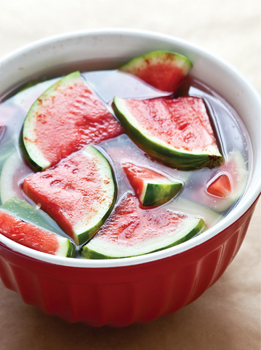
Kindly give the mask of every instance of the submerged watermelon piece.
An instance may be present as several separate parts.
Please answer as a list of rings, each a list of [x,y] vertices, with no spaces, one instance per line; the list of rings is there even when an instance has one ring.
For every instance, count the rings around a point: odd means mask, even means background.
[[[12,198],[0,207],[0,233],[10,239],[25,246],[41,252],[59,256],[69,257],[73,257],[75,251],[74,246],[69,239],[58,235],[59,232],[54,229],[30,204],[17,198]]]
[[[228,197],[231,193],[232,189],[231,186],[231,182],[229,178],[229,175],[225,174],[221,174],[223,175],[219,175],[213,182],[211,182],[207,188],[207,192],[215,196],[220,197]]]
[[[185,241],[202,232],[205,227],[203,220],[186,215],[182,213],[178,213],[162,208],[151,210],[140,209],[138,200],[128,193],[122,200],[108,220],[94,238],[83,247],[81,255],[85,258],[93,259],[120,258],[135,256],[157,251],[176,245]]]
[[[228,155],[226,160],[209,180],[207,184],[204,184],[193,191],[187,191],[185,194],[188,198],[202,204],[219,212],[225,211],[236,201],[242,196],[246,187],[248,175],[248,172],[245,161],[239,150],[233,150]]]
[[[158,98],[147,100],[132,100],[134,99],[125,100],[115,96],[113,106],[115,113],[121,122],[130,138],[141,148],[151,156],[167,165],[183,170],[194,170],[205,166],[212,168],[220,164],[223,159],[218,149],[214,135],[206,109],[202,98],[194,97],[183,97],[175,99]]]
[[[30,164],[35,170],[43,170],[58,163],[62,159],[89,144],[97,144],[103,141],[120,135],[123,131],[122,127],[106,109],[100,100],[92,93],[83,80],[79,72],[75,72],[66,76],[57,82],[42,94],[33,104],[26,117],[23,128],[23,142],[27,157]]]
[[[133,59],[118,69],[121,71],[132,74],[149,84],[160,90],[168,92],[174,92],[178,87],[181,83],[183,79],[188,73],[191,68],[192,68],[192,64],[190,60],[184,56],[177,53],[161,51],[155,51],[143,55]]]
[[[151,169],[139,166],[130,162],[124,162],[122,165],[130,183],[134,190],[136,195],[139,199],[140,203],[144,206],[158,206],[163,204],[167,202],[175,196],[180,191],[182,187],[182,183],[174,180],[171,180],[167,177]]]
[[[13,152],[8,156],[3,165],[0,178],[0,196],[2,203],[4,203],[13,197],[25,198],[20,184],[23,179],[30,174],[32,174],[32,170],[26,165],[17,151],[18,150],[13,150]],[[0,162],[1,165],[1,159]]]
[[[56,166],[41,173],[37,173],[26,178],[24,182],[24,192],[37,204],[54,219],[63,230],[79,245],[83,244],[93,236],[109,215],[114,205],[117,192],[112,169],[106,158],[95,148],[89,145],[84,150],[61,162]]]

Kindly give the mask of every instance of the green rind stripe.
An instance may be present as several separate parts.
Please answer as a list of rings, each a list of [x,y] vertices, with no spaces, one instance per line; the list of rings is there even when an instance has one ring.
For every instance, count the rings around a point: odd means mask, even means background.
[[[67,250],[66,257],[70,257],[74,258],[75,256],[75,247],[69,239],[67,239]]]
[[[46,213],[42,212],[41,213],[37,210],[31,205],[25,201],[15,197],[8,200],[4,205],[0,206],[0,210],[1,210],[9,214],[18,218],[19,219],[32,225],[56,235],[59,236],[59,240],[64,244],[65,243],[67,248],[64,252],[63,256],[70,257],[75,257],[75,248],[73,244],[62,231],[53,227],[49,222],[53,221]]]
[[[140,65],[148,59],[152,58],[159,61],[157,62],[159,63],[163,61],[169,60],[173,61],[173,66],[175,66],[175,62],[178,60],[183,62],[183,66],[184,74],[188,74],[186,73],[191,69],[193,65],[191,61],[186,57],[178,53],[173,52],[161,51],[157,50],[159,51],[155,51],[148,53],[147,53],[138,57],[134,58],[123,65],[117,70],[120,70],[126,72],[135,74],[134,70],[140,67]]]
[[[44,170],[50,166],[47,165],[48,161],[39,159],[40,158],[33,154],[35,151],[41,153],[38,149],[37,144],[33,147],[30,142],[30,144],[26,145],[26,138],[31,139],[34,132],[34,128],[35,116],[37,116],[37,112],[41,109],[42,105],[42,101],[47,99],[60,87],[65,87],[69,84],[73,82],[82,81],[82,79],[79,70],[64,77],[47,89],[33,104],[28,112],[24,122],[21,138],[22,138],[22,146],[23,155],[30,165],[32,169],[36,171],[40,171]]]
[[[52,218],[47,214],[42,211],[37,210],[31,205],[27,202],[18,198],[13,197],[4,203],[0,208],[2,210],[26,222],[34,224],[36,226],[57,234],[61,236],[66,237],[65,233],[60,229],[59,229],[57,225]],[[57,226],[57,228],[53,227]]]
[[[85,243],[91,239],[106,220],[109,216],[115,204],[117,196],[117,189],[115,177],[113,170],[109,162],[101,152],[99,151],[94,147],[90,145],[85,148],[84,152],[88,154],[93,155],[98,158],[100,159],[103,168],[104,167],[105,168],[109,175],[111,182],[112,186],[113,198],[111,203],[107,210],[104,214],[102,218],[93,226],[89,229],[82,231],[84,232],[78,233],[74,232],[74,240],[77,245],[81,245]]]
[[[121,110],[120,106],[122,99],[115,97],[112,106],[115,113],[125,130],[127,134],[138,146],[152,157],[165,164],[172,167],[187,171],[199,169],[203,167],[207,167],[212,168],[217,166],[221,164],[222,160],[222,155],[196,154],[192,152],[183,152],[174,148],[169,148],[151,140],[134,126],[131,123]]]
[[[102,253],[97,250],[89,249],[88,244],[82,247],[81,256],[82,258],[91,259],[113,259],[126,258],[135,256],[139,255],[143,255],[158,251],[169,248],[182,243],[198,235],[204,231],[206,227],[205,223],[202,219],[198,219],[198,223],[191,230],[175,241],[174,241],[166,246],[159,247],[158,249],[153,249],[155,250],[145,252],[142,254],[136,254],[125,256],[119,256],[107,255]]]
[[[145,206],[158,206],[163,204],[167,202],[175,196],[176,196],[179,191],[180,191],[182,187],[182,183],[164,184],[147,183],[144,196],[142,201],[142,205]]]

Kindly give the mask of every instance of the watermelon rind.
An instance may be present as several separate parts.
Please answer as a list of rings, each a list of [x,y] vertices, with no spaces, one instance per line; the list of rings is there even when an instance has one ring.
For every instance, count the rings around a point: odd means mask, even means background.
[[[187,217],[184,221],[182,226],[174,232],[170,234],[165,237],[160,235],[157,237],[132,246],[123,246],[123,245],[111,242],[103,237],[95,236],[90,242],[83,246],[81,253],[81,257],[88,259],[113,259],[124,258],[147,254],[171,247],[182,243],[188,240],[201,233],[206,227],[204,221],[201,219],[191,217]]]
[[[75,249],[74,245],[65,235],[60,229],[55,227],[56,225],[50,217],[45,213],[34,208],[32,205],[25,201],[18,198],[13,197],[6,202],[0,206],[0,210],[1,210],[35,226],[57,235],[57,239],[59,244],[59,247],[55,255],[59,256],[70,257],[74,257],[75,253]]]
[[[100,227],[103,224],[110,214],[115,204],[117,196],[117,188],[114,173],[112,168],[109,162],[103,154],[96,148],[90,145],[85,148],[83,152],[84,152],[95,159],[99,174],[103,175],[101,183],[105,183],[109,178],[109,186],[105,184],[103,190],[106,194],[106,199],[100,205],[92,219],[89,219],[86,224],[86,218],[83,218],[78,224],[73,227],[73,239],[77,245],[81,245],[92,238]]]
[[[1,146],[0,163],[0,173],[1,173],[3,166],[6,161],[10,155],[14,152],[15,148],[14,140],[12,139]]]
[[[149,182],[145,180],[144,183],[144,188],[141,195],[139,199],[143,206],[159,206],[167,202],[177,195],[179,191],[180,191],[182,187],[182,183],[176,182],[178,183],[170,183],[169,181],[165,181],[168,183],[157,183],[155,179],[155,183],[151,182]]]
[[[4,203],[10,199],[10,198],[18,196],[19,198],[18,192],[20,189],[18,182],[15,187],[14,178],[18,173],[19,175],[24,177],[30,173],[31,173],[30,169],[26,167],[25,166],[22,159],[16,150],[6,159],[6,160],[3,166],[0,178],[0,196],[2,203]]]
[[[141,167],[139,165],[127,162],[123,162],[122,165],[125,172],[130,183],[133,187],[138,198],[142,206],[147,207],[154,207],[159,206],[164,204],[176,196],[181,189],[182,189],[183,183],[179,181],[170,178],[149,168]],[[135,185],[137,180],[142,185],[139,191],[135,190]],[[135,174],[135,167],[138,170],[145,171],[145,174],[139,173]]]
[[[247,183],[248,175],[248,171],[246,163],[244,158],[240,151],[234,148],[227,156],[226,163],[228,163],[231,161],[235,161],[237,168],[233,170],[231,174],[227,171],[222,172],[222,167],[217,174],[211,181],[212,182],[218,177],[224,173],[228,176],[233,184],[233,177],[237,176],[237,186],[233,185],[232,192],[226,197],[216,197],[217,199],[215,202],[215,211],[222,212],[230,208],[243,194],[245,190]],[[214,195],[208,194],[209,197]]]
[[[155,51],[147,53],[138,57],[134,58],[120,67],[121,68],[117,69],[123,72],[133,74],[131,75],[136,75],[140,72],[147,68],[148,64],[151,66],[159,66],[163,63],[167,63],[174,67],[180,68],[182,72],[184,77],[186,76],[192,67],[192,62],[186,57],[178,53],[158,50],[159,51]],[[161,75],[158,79],[162,79]],[[165,90],[168,91],[170,90]]]
[[[193,152],[177,149],[171,146],[166,142],[154,136],[149,135],[146,131],[135,118],[127,107],[125,100],[114,96],[113,105],[114,112],[124,128],[127,134],[138,146],[152,157],[165,164],[171,167],[187,171],[199,169],[205,167],[213,168],[221,164],[222,160],[222,156],[219,151],[216,145],[211,145],[208,147],[208,151],[202,151],[198,150]]]
[[[201,218],[206,224],[208,228],[212,227],[212,226],[220,221],[223,217],[221,214],[207,207],[195,202],[179,196],[175,200],[168,203],[166,207],[166,208],[174,211],[183,213],[186,212],[187,214],[195,216]]]
[[[79,70],[64,77],[50,87],[34,102],[29,111],[25,119],[22,132],[22,139],[24,155],[26,159],[29,163],[32,168],[37,171],[41,171],[51,166],[49,159],[48,161],[37,145],[36,126],[37,116],[42,106],[51,96],[55,96],[57,89],[61,90],[63,87],[65,90],[68,85],[73,83],[82,82],[82,80]]]

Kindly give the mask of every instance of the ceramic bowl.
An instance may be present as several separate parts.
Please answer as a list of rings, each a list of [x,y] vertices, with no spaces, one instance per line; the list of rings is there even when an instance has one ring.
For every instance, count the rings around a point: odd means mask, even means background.
[[[154,253],[137,257],[113,260],[89,260],[62,258],[38,252],[18,244],[0,234],[0,276],[6,287],[20,293],[25,302],[38,307],[47,313],[59,316],[70,322],[83,321],[90,325],[97,326],[108,324],[116,326],[123,326],[136,322],[145,322],[173,312],[197,299],[208,288],[219,279],[238,252],[245,235],[258,198],[261,191],[261,148],[260,144],[261,102],[259,94],[239,72],[221,59],[192,44],[174,37],[150,32],[127,30],[114,30],[108,29],[79,32],[48,38],[14,51],[0,60],[0,96],[36,76],[44,76],[47,71],[58,72],[67,66],[76,67],[78,63],[88,60],[96,62],[97,68],[103,69],[100,62],[126,61],[132,57],[155,50],[164,50],[178,52],[190,58],[194,65],[191,74],[213,89],[227,100],[241,116],[250,136],[253,150],[249,163],[250,174],[246,192],[236,208],[220,222],[199,236],[180,245]]]

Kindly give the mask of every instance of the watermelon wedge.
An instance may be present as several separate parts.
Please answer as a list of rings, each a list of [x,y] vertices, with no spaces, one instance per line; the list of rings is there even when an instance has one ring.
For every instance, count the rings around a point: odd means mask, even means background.
[[[171,179],[151,169],[139,166],[130,162],[124,162],[122,165],[125,172],[129,181],[135,192],[142,206],[158,206],[163,204],[167,202],[174,197],[175,197],[182,187],[182,183]]]
[[[67,234],[72,237],[77,245],[83,244],[93,236],[109,215],[114,205],[117,192],[112,169],[106,158],[93,146],[89,145],[82,151],[73,155],[60,163],[56,166],[41,173],[37,173],[30,176],[25,179],[23,188],[26,195],[30,198],[52,217]]]
[[[176,212],[184,212],[190,215],[198,217],[202,219],[206,224],[208,228],[209,228],[213,226],[217,223],[223,218],[222,214],[219,213],[209,208],[197,203],[184,198],[180,196],[178,196],[175,200],[168,203],[166,207],[168,209],[172,210]]]
[[[188,199],[192,200],[219,212],[223,212],[233,205],[243,194],[247,184],[248,172],[244,158],[239,150],[234,150],[229,153],[224,162],[210,179],[207,184],[203,184],[193,191],[184,190],[184,194]]]
[[[14,150],[5,161],[1,172],[0,183],[0,196],[2,203],[4,203],[13,197],[25,198],[24,197],[22,189],[20,185],[25,177],[32,173],[32,171],[23,161],[19,154]]]
[[[83,80],[79,72],[74,72],[64,77],[48,89],[34,102],[27,115],[24,123],[22,138],[26,157],[31,167],[37,170],[43,170],[58,163],[60,160],[92,143],[96,144],[100,142],[117,136],[123,132],[122,128],[112,115],[108,112],[100,100],[92,93]]]
[[[114,111],[129,136],[137,145],[151,156],[169,166],[183,170],[193,170],[205,167],[213,168],[221,163],[222,157],[218,149],[216,142],[206,109],[203,100],[197,97],[183,97],[175,99],[158,98],[147,100],[135,100],[131,99],[127,100],[115,97],[113,104]]]
[[[179,244],[189,239],[202,232],[205,227],[203,220],[186,215],[182,213],[176,213],[172,211],[161,208],[150,210],[144,210],[139,207],[139,201],[128,193],[122,200],[108,220],[101,229],[90,242],[83,246],[81,255],[83,258],[94,259],[121,258],[135,256],[157,251]]]
[[[73,245],[68,238],[60,236],[60,232],[54,229],[44,218],[41,214],[28,203],[17,198],[12,198],[0,207],[0,234],[1,234],[14,241],[30,248],[46,253],[59,256],[70,257],[74,257],[75,250]]]
[[[181,83],[183,79],[188,73],[191,68],[192,68],[192,64],[190,60],[184,56],[177,53],[161,51],[154,51],[133,59],[119,68],[119,70],[128,73],[132,74],[149,84],[160,90],[168,92],[174,92],[178,87]]]
[[[231,182],[229,176],[229,175],[224,173],[224,174],[218,176],[215,180],[211,182],[207,188],[207,192],[215,196],[220,197],[228,197],[231,193],[232,189],[231,186]]]

